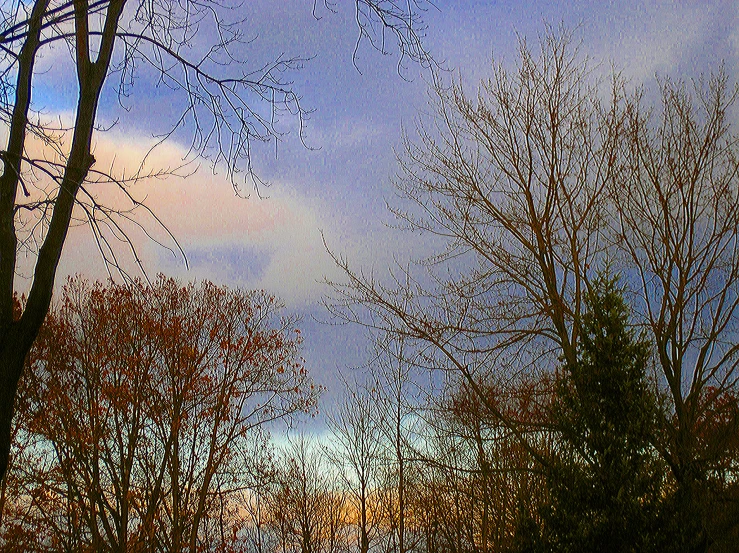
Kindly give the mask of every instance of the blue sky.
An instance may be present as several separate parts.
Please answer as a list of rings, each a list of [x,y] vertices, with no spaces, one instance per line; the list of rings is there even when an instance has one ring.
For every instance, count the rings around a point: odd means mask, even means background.
[[[329,292],[319,281],[338,275],[322,245],[321,232],[332,249],[348,257],[354,264],[382,274],[390,263],[416,256],[429,246],[421,238],[402,235],[384,225],[391,221],[384,204],[392,198],[391,178],[396,168],[394,150],[399,146],[403,127],[412,137],[416,122],[428,108],[425,70],[408,62],[398,73],[397,54],[382,55],[363,43],[353,58],[357,34],[350,2],[337,1],[337,14],[319,6],[315,19],[310,0],[260,0],[245,2],[246,35],[255,38],[241,53],[256,64],[281,54],[312,58],[291,76],[305,108],[313,110],[304,132],[307,149],[295,135],[295,120],[284,119],[283,126],[294,131],[277,145],[257,146],[254,159],[260,176],[271,183],[257,194],[245,187],[248,198],[237,199],[221,168],[213,174],[206,162],[189,178],[144,184],[134,192],[146,200],[177,238],[190,259],[189,271],[180,258],[136,235],[147,272],[154,274],[160,271],[185,279],[204,278],[234,286],[266,288],[284,299],[289,309],[302,314],[307,365],[317,380],[331,388],[326,400],[330,404],[338,389],[337,371],[363,364],[365,343],[358,329],[322,325],[314,320],[327,318],[318,301]],[[733,79],[739,58],[739,8],[736,2],[520,1],[439,1],[425,15],[428,50],[459,76],[471,92],[490,72],[492,58],[510,67],[515,63],[517,40],[522,37],[534,44],[546,25],[573,27],[584,53],[604,76],[615,66],[636,87],[655,88],[655,77],[696,78],[724,66]],[[120,122],[110,133],[98,135],[95,142],[97,162],[136,166],[147,150],[152,134],[164,127],[177,99],[165,91],[149,86],[143,73],[123,112],[110,89],[101,110],[102,123]],[[36,103],[50,114],[68,114],[75,91],[69,68],[52,52],[45,57],[46,71],[35,93]],[[106,276],[88,231],[74,228],[65,251],[58,283],[68,274],[80,272],[96,279]],[[175,140],[157,151],[153,164],[176,165],[187,149]]]

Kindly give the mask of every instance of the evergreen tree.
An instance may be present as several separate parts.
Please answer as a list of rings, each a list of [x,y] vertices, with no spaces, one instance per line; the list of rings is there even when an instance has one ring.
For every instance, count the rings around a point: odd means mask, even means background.
[[[657,405],[656,397],[651,391],[646,373],[649,357],[649,344],[637,337],[629,326],[628,312],[615,278],[603,276],[596,280],[586,297],[585,312],[580,323],[580,339],[575,363],[566,363],[558,380],[553,418],[560,445],[549,467],[548,481],[551,500],[543,513],[544,539],[550,551],[574,552],[593,551],[618,553],[663,550],[662,533],[658,531],[660,491],[663,473],[651,444],[650,436],[654,430]]]

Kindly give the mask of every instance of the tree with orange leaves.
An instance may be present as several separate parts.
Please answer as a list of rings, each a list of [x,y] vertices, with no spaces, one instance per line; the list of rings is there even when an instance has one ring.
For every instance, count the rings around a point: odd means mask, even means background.
[[[282,316],[280,303],[266,293],[234,291],[208,283],[183,285],[160,276],[152,285],[137,281],[128,285],[100,284],[72,278],[65,286],[60,303],[52,309],[26,368],[17,418],[19,449],[11,472],[24,470],[23,491],[5,508],[2,537],[9,546],[14,537],[22,536],[25,548],[108,551],[195,551],[207,544],[226,550],[238,543],[243,522],[238,506],[241,497],[267,471],[259,463],[266,458],[266,424],[314,408],[317,393],[298,354],[301,340],[294,318]],[[30,542],[24,530],[35,525],[48,529]]]

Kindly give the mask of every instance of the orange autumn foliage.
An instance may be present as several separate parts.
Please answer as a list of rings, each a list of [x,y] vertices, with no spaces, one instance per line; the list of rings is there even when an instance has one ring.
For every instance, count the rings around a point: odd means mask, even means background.
[[[209,550],[231,551],[237,548],[240,521],[239,499],[264,472],[261,461],[266,455],[267,424],[314,408],[317,395],[298,352],[302,341],[293,318],[283,315],[281,305],[268,293],[231,290],[208,283],[182,285],[162,276],[149,285],[138,280],[126,285],[90,283],[80,278],[70,279],[48,317],[28,362],[17,406],[16,441],[11,479],[19,490],[3,502],[1,538],[5,547],[23,543],[26,550],[125,551],[199,551],[207,544]]]

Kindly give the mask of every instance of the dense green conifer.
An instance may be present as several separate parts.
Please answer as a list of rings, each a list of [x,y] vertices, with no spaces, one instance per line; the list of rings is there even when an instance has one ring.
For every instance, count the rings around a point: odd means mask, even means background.
[[[658,528],[660,493],[663,473],[651,444],[657,406],[657,402],[648,379],[649,344],[637,336],[629,325],[628,312],[615,278],[603,275],[594,282],[586,297],[586,310],[580,322],[580,336],[576,362],[564,365],[558,380],[552,419],[561,444],[548,469],[550,502],[542,514],[544,522],[544,539],[550,551],[640,552],[662,550],[665,544]]]

